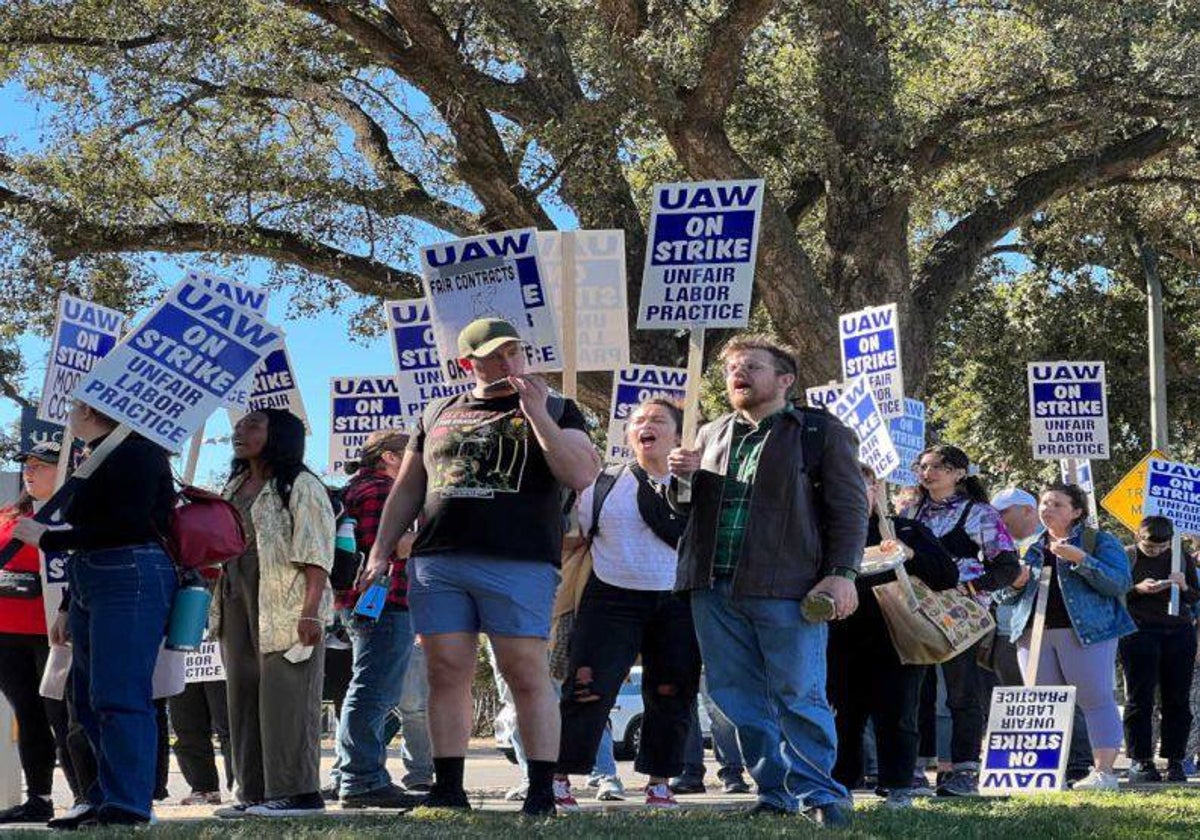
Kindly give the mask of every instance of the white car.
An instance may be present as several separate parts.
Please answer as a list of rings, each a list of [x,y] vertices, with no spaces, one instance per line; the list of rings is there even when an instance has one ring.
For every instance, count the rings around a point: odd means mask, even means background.
[[[614,756],[619,760],[630,760],[636,757],[640,742],[644,710],[641,692],[642,666],[634,666],[620,689],[609,716],[609,720],[614,742]],[[515,729],[515,709],[507,703],[497,717],[495,724],[495,739],[497,748],[513,763],[518,762],[512,746],[512,733]],[[711,721],[704,704],[700,702],[699,717],[702,733],[706,746],[710,743]]]

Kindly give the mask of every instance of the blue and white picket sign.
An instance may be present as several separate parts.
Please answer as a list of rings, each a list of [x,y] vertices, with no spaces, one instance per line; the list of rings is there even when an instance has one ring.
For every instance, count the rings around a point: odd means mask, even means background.
[[[748,324],[763,201],[764,183],[762,179],[655,184],[637,325],[639,329],[743,328]]]
[[[904,416],[904,392],[901,353],[901,341],[897,305],[893,303],[841,315],[839,319],[839,344],[841,356],[843,378],[846,382],[863,374],[869,377],[880,412],[886,420]]]
[[[539,231],[537,235],[539,262],[555,312],[556,323],[565,331],[562,315],[562,288],[564,270],[569,264],[574,266],[575,298],[575,322],[573,335],[576,346],[576,370],[581,371],[613,371],[629,363],[628,316],[624,230],[580,230],[567,233],[555,231]],[[568,246],[572,248],[571,261],[563,249]],[[565,337],[560,335],[560,347],[565,347]]]
[[[634,461],[634,453],[626,444],[626,429],[628,420],[634,409],[644,401],[653,398],[665,398],[682,403],[686,394],[687,370],[680,368],[645,365],[630,365],[614,372],[612,397],[606,450],[605,454],[606,460],[615,463]]]
[[[1172,522],[1178,533],[1200,533],[1200,467],[1155,458],[1151,458],[1148,463],[1145,490],[1143,498],[1143,514],[1147,516],[1164,516]]]
[[[179,451],[182,441],[202,426],[210,414],[227,399],[232,389],[258,366],[261,360],[281,343],[284,333],[261,318],[257,313],[186,277],[168,292],[143,321],[79,382],[72,395],[172,452]]]
[[[59,297],[58,312],[51,349],[37,414],[38,419],[65,427],[70,409],[70,396],[78,382],[93,369],[97,362],[109,353],[118,343],[126,317],[121,313],[100,305],[64,294]]]
[[[859,440],[859,461],[871,467],[879,480],[886,479],[900,464],[900,460],[889,434],[888,425],[880,413],[867,377],[861,375],[847,383],[842,394],[831,406],[831,411],[856,434]]]
[[[1027,364],[1029,402],[1034,459],[1045,460],[1067,458],[1108,459],[1110,455],[1105,370],[1105,362],[1048,361]]]
[[[833,404],[841,395],[844,389],[841,383],[834,381],[826,385],[807,388],[805,392],[807,405],[814,408],[823,408],[830,409]]]
[[[203,682],[222,681],[226,679],[220,645],[214,638],[202,642],[198,649],[194,651],[187,651],[185,659],[185,681],[190,684]]]
[[[198,271],[189,271],[184,275],[186,279],[221,295],[239,305],[255,312],[266,321],[267,318],[268,292],[262,288],[238,281]],[[253,385],[253,371],[231,390],[230,396],[225,400],[225,405],[240,416],[246,412]]]
[[[21,408],[20,423],[20,451],[27,451],[40,444],[47,443],[63,444],[64,426],[37,418],[37,408],[29,406]]]
[[[910,467],[916,463],[925,447],[926,427],[926,407],[924,402],[906,397],[904,401],[905,412],[902,417],[889,420],[889,433],[900,458],[900,465],[888,478],[888,482],[894,485],[910,487],[920,484],[917,476]]]
[[[397,369],[396,379],[402,400],[402,414],[406,428],[412,431],[429,401],[471,390],[474,386],[474,376],[453,357],[443,364],[438,351],[428,305],[423,297],[384,303]]]
[[[537,230],[527,228],[440,243],[422,248],[420,253],[426,299],[429,303],[437,347],[443,359],[459,358],[457,336],[466,325],[480,318],[500,318],[512,324],[525,342],[529,371],[553,371],[562,367],[558,327],[543,277],[537,245]]]
[[[1035,686],[1031,687],[998,687],[993,690],[978,786],[981,794],[987,796],[1005,796],[1065,790],[1066,770],[1073,723],[1076,690],[1074,686]]]
[[[269,408],[286,410],[301,419],[307,432],[311,433],[311,428],[285,341],[268,354],[253,373],[251,390],[245,409],[229,408],[230,425],[235,425],[238,420],[247,413]]]
[[[395,377],[386,375],[374,376],[335,377],[331,379],[331,433],[328,472],[337,474],[344,473],[347,462],[358,460],[360,450],[370,433],[380,430],[404,430],[400,390]]]

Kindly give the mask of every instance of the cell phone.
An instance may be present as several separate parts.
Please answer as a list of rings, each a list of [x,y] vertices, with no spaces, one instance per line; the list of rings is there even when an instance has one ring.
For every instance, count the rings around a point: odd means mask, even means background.
[[[355,615],[361,616],[373,620],[377,620],[381,614],[385,604],[388,591],[388,575],[381,575],[364,591],[357,601],[353,611]]]

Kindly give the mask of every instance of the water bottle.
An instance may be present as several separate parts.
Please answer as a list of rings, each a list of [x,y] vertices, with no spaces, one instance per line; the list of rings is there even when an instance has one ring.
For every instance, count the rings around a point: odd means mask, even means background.
[[[386,602],[389,586],[389,578],[386,573],[378,577],[360,596],[354,608],[354,614],[372,620],[377,620],[381,614]]]
[[[212,594],[203,584],[180,587],[176,592],[169,617],[166,644],[167,649],[181,651],[196,651],[200,646],[207,623]]]
[[[336,531],[333,563],[330,575],[330,585],[336,591],[344,591],[353,587],[359,568],[359,557],[355,533],[357,522],[353,517],[347,516],[339,524]]]
[[[350,516],[346,516],[339,525],[336,532],[335,543],[335,550],[340,551],[344,551],[354,554],[357,552],[357,545],[355,531],[357,520]]]

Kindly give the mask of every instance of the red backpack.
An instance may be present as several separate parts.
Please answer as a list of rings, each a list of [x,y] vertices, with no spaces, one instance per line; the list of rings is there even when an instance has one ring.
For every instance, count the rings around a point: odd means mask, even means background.
[[[236,507],[217,494],[189,485],[183,485],[178,491],[169,520],[169,529],[165,549],[179,568],[187,570],[219,566],[243,554],[246,549],[246,537],[241,517]]]

